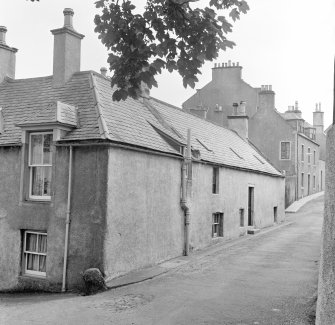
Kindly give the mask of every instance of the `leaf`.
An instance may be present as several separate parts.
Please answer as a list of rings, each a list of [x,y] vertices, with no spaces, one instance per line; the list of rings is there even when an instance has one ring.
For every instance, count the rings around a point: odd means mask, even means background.
[[[108,50],[108,62],[113,73],[111,80],[111,85],[116,86],[117,90],[113,94],[113,100],[123,100],[129,97],[137,98],[140,93],[140,86],[143,81],[150,87],[157,86],[156,76],[166,69],[170,72],[177,71],[181,77],[184,86],[195,87],[200,69],[206,61],[211,61],[217,57],[220,50],[225,50],[236,45],[225,36],[232,31],[232,24],[226,19],[227,15],[234,21],[240,18],[241,14],[250,10],[246,0],[201,0],[208,3],[206,7],[197,6],[198,0],[147,0],[141,14],[135,12],[136,0],[99,0],[94,3],[100,9],[100,13],[94,17],[95,30],[99,35],[98,37]]]

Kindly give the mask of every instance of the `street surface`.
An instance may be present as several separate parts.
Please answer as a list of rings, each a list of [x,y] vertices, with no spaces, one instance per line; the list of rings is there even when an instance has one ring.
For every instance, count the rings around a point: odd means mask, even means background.
[[[249,240],[239,240],[232,246],[214,250],[210,254],[192,258],[191,262],[158,277],[141,283],[108,291],[94,296],[85,297],[73,294],[30,294],[0,295],[0,324],[96,324],[139,325],[188,325],[262,324],[266,325],[277,324],[313,324],[311,314],[315,301],[321,236],[323,201],[323,196],[306,204],[298,213],[287,216],[287,220],[294,223],[256,236]]]

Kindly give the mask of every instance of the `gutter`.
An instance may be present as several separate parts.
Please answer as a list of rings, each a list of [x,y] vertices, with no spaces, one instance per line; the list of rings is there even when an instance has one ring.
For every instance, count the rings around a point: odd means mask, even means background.
[[[72,178],[72,168],[73,152],[73,148],[71,145],[69,148],[69,164],[68,185],[68,193],[67,200],[66,221],[65,235],[64,256],[63,268],[62,287],[62,292],[66,292],[66,279],[67,265],[68,253],[69,231],[70,222],[71,204],[71,200]]]
[[[182,164],[182,173],[181,178],[182,184],[181,207],[184,212],[185,218],[185,227],[184,232],[185,230],[184,249],[184,255],[187,256],[189,255],[189,235],[190,229],[189,231],[190,219],[190,211],[189,206],[187,200],[187,167],[189,172],[190,172],[191,164],[192,163],[191,156],[191,131],[189,128],[187,131],[187,151]]]

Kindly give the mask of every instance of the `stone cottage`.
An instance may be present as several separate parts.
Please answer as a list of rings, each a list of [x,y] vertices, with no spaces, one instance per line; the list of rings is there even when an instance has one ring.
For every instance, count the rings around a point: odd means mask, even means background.
[[[63,290],[82,286],[81,272],[90,267],[98,267],[107,278],[113,278],[133,270],[158,263],[220,241],[245,235],[248,230],[270,226],[284,219],[284,176],[264,158],[260,152],[236,132],[211,123],[151,97],[145,91],[140,99],[114,102],[109,79],[104,72],[80,71],[80,43],[84,36],[75,30],[72,23],[73,9],[64,9],[64,27],[52,31],[54,38],[53,76],[15,80],[15,49],[6,44],[4,27],[0,28],[0,284],[0,290],[35,288],[47,290]],[[245,119],[243,110],[234,120]]]

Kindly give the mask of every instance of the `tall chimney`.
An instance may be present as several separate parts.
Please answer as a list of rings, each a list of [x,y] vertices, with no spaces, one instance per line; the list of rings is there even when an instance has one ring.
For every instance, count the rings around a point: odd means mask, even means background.
[[[316,129],[316,132],[319,133],[323,133],[324,131],[324,112],[321,111],[321,103],[319,103],[319,108],[317,103],[316,105],[316,108],[314,112],[313,113],[313,125]]]
[[[0,84],[3,80],[7,76],[11,78],[15,78],[15,69],[16,55],[17,49],[12,47],[9,47],[6,43],[6,36],[7,28],[4,26],[0,26]]]
[[[74,13],[73,9],[69,8],[65,8],[63,12],[64,16],[64,25],[62,28],[51,30],[51,31],[54,36],[54,47],[53,70],[53,85],[55,87],[64,85],[71,77],[75,72],[80,72],[80,61],[81,41],[85,36],[75,31],[73,27],[72,20]]]
[[[258,95],[259,97],[259,109],[275,109],[275,93],[272,89],[272,85],[262,85],[261,90]]]
[[[237,103],[232,104],[234,108],[233,111],[233,115],[227,116],[228,122],[228,128],[237,132],[244,140],[248,140],[248,117],[246,114],[246,103],[245,101],[241,101],[239,106]]]

